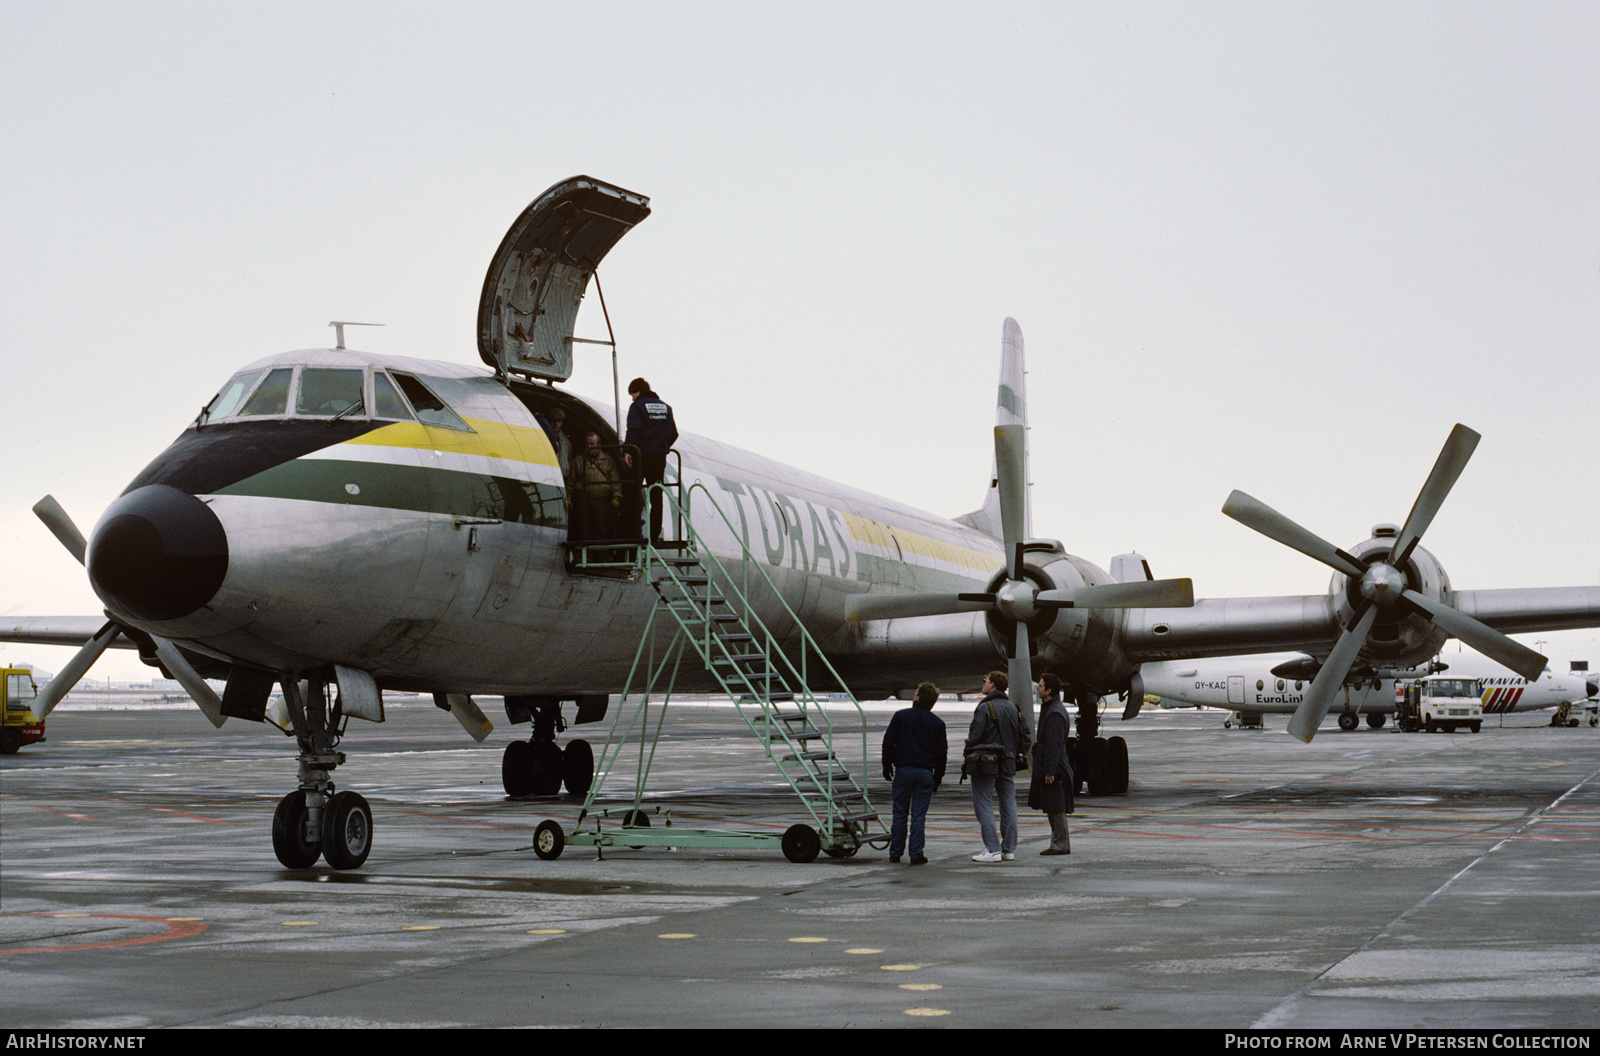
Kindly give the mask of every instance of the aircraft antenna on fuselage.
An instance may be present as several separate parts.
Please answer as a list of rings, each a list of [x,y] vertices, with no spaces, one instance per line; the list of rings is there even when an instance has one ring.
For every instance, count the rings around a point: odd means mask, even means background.
[[[346,349],[343,328],[350,325],[361,326],[370,326],[381,327],[386,324],[334,320],[327,324],[336,329],[336,349],[341,350]]]

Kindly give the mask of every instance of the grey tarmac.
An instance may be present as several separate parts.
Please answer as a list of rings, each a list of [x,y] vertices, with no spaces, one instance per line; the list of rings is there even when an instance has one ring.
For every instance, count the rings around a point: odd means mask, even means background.
[[[578,806],[565,798],[508,800],[499,786],[500,751],[520,729],[502,725],[483,746],[466,741],[451,717],[424,703],[391,705],[387,724],[353,723],[336,781],[372,802],[376,841],[359,871],[283,870],[270,849],[271,809],[294,782],[293,745],[274,729],[233,722],[216,732],[193,710],[83,710],[69,702],[50,717],[48,740],[0,761],[0,988],[6,1028],[538,1026],[559,1027],[797,1027],[1382,1028],[1594,1030],[1600,1011],[1600,731],[1551,729],[1539,715],[1511,716],[1473,736],[1324,729],[1310,746],[1284,735],[1281,719],[1264,732],[1223,729],[1223,713],[1157,711],[1105,729],[1130,741],[1133,780],[1127,796],[1079,798],[1069,857],[1041,859],[1049,825],[1024,807],[1017,860],[981,866],[967,788],[950,775],[930,810],[927,867],[891,866],[882,850],[795,866],[774,852],[569,847],[559,861],[540,861],[529,848],[534,825],[551,817],[570,830]],[[672,705],[646,800],[654,823],[780,832],[801,814],[732,710],[713,703]],[[868,740],[875,749],[892,707],[868,705]],[[962,729],[970,706],[945,698],[938,712]],[[888,791],[871,765],[875,801],[887,812]],[[608,787],[620,797],[633,777],[619,772]]]

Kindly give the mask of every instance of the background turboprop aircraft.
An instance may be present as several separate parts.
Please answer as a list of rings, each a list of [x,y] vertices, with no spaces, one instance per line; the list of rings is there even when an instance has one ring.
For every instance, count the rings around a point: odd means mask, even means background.
[[[1361,715],[1375,728],[1396,711],[1395,682],[1425,677],[1431,673],[1480,681],[1484,715],[1541,710],[1588,699],[1600,691],[1594,682],[1578,675],[1556,673],[1548,666],[1531,680],[1476,652],[1448,652],[1410,672],[1374,671],[1361,678],[1351,679],[1340,685],[1330,711],[1337,716],[1341,730],[1355,730]],[[1146,693],[1160,698],[1163,703],[1212,707],[1238,712],[1243,717],[1294,713],[1303,700],[1318,663],[1305,653],[1279,653],[1185,661],[1166,661],[1142,665],[1140,673]]]
[[[245,365],[104,513],[87,541],[53,499],[34,509],[88,572],[108,619],[11,617],[0,639],[81,647],[40,700],[47,711],[111,644],[129,645],[182,682],[211,721],[262,721],[273,684],[282,685],[299,749],[299,781],[274,814],[274,848],[285,865],[359,866],[371,848],[372,811],[359,794],[332,788],[347,718],[383,721],[382,688],[428,691],[480,738],[488,724],[471,695],[503,696],[512,721],[532,721],[531,739],[508,747],[502,775],[537,791],[586,787],[593,766],[586,747],[556,748],[563,702],[577,702],[579,722],[600,717],[624,680],[658,594],[647,577],[573,563],[564,480],[537,414],[561,407],[572,427],[617,444],[612,408],[556,387],[571,371],[573,323],[594,269],[619,238],[650,213],[645,197],[579,176],[543,193],[508,230],[486,276],[478,317],[479,354],[493,371],[337,348],[286,352]],[[1479,439],[1462,425],[1453,430],[1402,527],[1386,526],[1346,551],[1238,491],[1223,512],[1335,570],[1328,591],[1316,595],[1193,600],[1188,580],[1153,580],[1145,562],[1127,554],[1107,572],[1031,531],[1027,494],[1027,418],[1021,328],[1006,320],[995,433],[995,474],[982,507],[960,518],[941,518],[692,434],[679,438],[677,479],[704,489],[688,518],[703,547],[731,570],[760,566],[776,587],[751,605],[786,652],[800,648],[803,627],[858,695],[897,694],[924,678],[961,684],[1006,657],[1015,687],[1031,687],[1035,671],[1051,670],[1098,693],[1141,691],[1138,665],[1157,660],[1298,648],[1328,655],[1289,728],[1308,741],[1355,664],[1418,664],[1453,635],[1532,677],[1545,659],[1502,633],[1600,626],[1600,587],[1457,591],[1421,541]],[[716,689],[711,676],[686,672],[680,689]],[[1125,759],[1109,785],[1126,789]],[[828,847],[855,834],[822,833]],[[204,679],[225,680],[221,698]]]

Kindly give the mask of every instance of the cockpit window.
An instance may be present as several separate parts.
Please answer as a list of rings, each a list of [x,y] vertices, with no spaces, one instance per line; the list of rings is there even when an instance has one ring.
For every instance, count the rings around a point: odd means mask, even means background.
[[[292,368],[279,368],[271,371],[258,387],[240,411],[240,416],[257,416],[284,415],[286,411],[288,391],[292,372]]]
[[[380,418],[410,420],[412,416],[404,401],[386,373],[379,371],[374,373],[374,382],[375,416]]]
[[[322,417],[365,415],[365,403],[363,395],[363,370],[357,369],[308,368],[302,370],[296,402],[296,414],[301,416]]]
[[[233,376],[206,408],[201,417],[202,422],[227,418],[236,412],[244,396],[262,376],[264,371],[249,371]]]
[[[393,376],[408,400],[420,421],[429,424],[467,431],[471,431],[470,427],[417,378],[410,375],[396,372]]]

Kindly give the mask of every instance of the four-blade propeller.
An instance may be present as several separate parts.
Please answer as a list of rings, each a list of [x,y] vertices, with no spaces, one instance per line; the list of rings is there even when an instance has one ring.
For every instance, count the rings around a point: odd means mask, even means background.
[[[1392,610],[1423,615],[1446,632],[1531,680],[1539,677],[1547,658],[1475,619],[1412,588],[1405,571],[1414,550],[1465,467],[1480,438],[1472,429],[1456,424],[1389,552],[1369,553],[1362,561],[1250,496],[1234,490],[1222,512],[1249,527],[1324,564],[1357,582],[1360,598],[1350,625],[1343,631],[1288,725],[1289,733],[1309,743],[1368,638],[1379,615]]]
[[[1042,611],[1066,608],[1134,608],[1189,607],[1193,605],[1193,584],[1189,578],[1045,589],[1025,572],[1025,543],[1029,533],[1027,510],[1027,457],[1022,334],[1015,321],[1007,318],[1003,334],[1002,374],[995,431],[995,477],[1006,565],[1004,577],[992,591],[853,596],[846,601],[846,617],[849,621],[892,619],[987,611],[1014,625],[1007,649],[1011,699],[1027,714],[1031,714],[1032,669],[1028,621]]]

